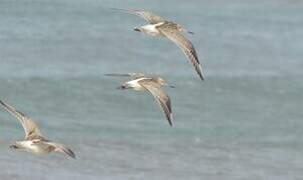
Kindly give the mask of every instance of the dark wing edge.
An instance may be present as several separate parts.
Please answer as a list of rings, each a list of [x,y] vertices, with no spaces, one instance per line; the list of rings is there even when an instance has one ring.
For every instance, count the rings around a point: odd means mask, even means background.
[[[50,145],[54,147],[56,152],[64,153],[65,154],[69,156],[74,159],[76,159],[76,156],[74,152],[70,149],[61,144],[53,142],[45,142],[45,143]]]
[[[156,24],[161,22],[166,21],[165,19],[148,11],[141,9],[127,9],[115,8],[111,8],[112,10],[116,10],[121,11],[127,13],[136,15],[144,19],[151,24]]]
[[[202,68],[198,58],[198,56],[194,47],[192,43],[180,33],[176,31],[171,31],[164,28],[162,29],[161,27],[159,28],[164,35],[178,46],[189,59],[193,66],[194,66],[195,70],[203,82],[204,78],[202,74]]]
[[[0,99],[0,104],[3,105],[4,109],[16,118],[21,121],[22,125],[24,122],[24,118],[27,118],[23,113],[18,111],[13,107],[6,103],[1,100]]]
[[[120,77],[130,77],[137,78],[142,77],[145,75],[142,73],[108,73],[103,75],[107,76]]]
[[[173,126],[172,119],[173,119],[172,116],[171,101],[169,96],[162,90],[158,87],[153,86],[143,82],[139,82],[146,90],[152,94],[156,101],[162,108],[163,111],[165,115],[167,120],[168,120],[170,126]],[[166,101],[164,99],[161,95],[165,97]]]
[[[26,139],[30,137],[31,136],[42,136],[40,130],[35,122],[21,112],[20,112],[13,107],[4,102],[0,100],[0,104],[3,105],[4,109],[8,112],[13,116],[19,120],[22,125],[23,128],[25,132],[25,135]]]

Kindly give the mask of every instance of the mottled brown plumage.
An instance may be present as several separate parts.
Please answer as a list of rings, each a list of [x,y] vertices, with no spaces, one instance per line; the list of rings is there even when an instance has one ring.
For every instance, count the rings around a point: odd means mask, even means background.
[[[182,35],[182,32],[187,32],[193,34],[191,31],[189,31],[179,24],[171,21],[169,21],[148,11],[143,10],[125,9],[118,9],[116,10],[121,10],[125,12],[137,15],[143,18],[149,22],[150,24],[136,28],[134,29],[137,31],[143,32],[149,35],[157,37],[166,37],[177,45],[183,52],[193,65],[195,69],[201,80],[205,80],[204,79],[202,72],[202,68],[200,63],[198,57],[197,53],[193,45],[186,37]]]
[[[9,147],[16,149],[20,149],[36,154],[48,154],[52,152],[57,152],[64,153],[68,155],[73,158],[75,158],[75,155],[73,151],[61,144],[53,142],[44,138],[39,128],[35,122],[31,119],[23,114],[23,113],[18,111],[13,107],[6,103],[0,100],[0,104],[4,107],[4,109],[20,121],[25,132],[25,140],[21,141],[16,141],[15,144],[14,144]]]
[[[146,76],[142,73],[129,73],[127,74],[108,74],[106,75],[113,76],[119,76],[123,77],[128,76],[133,78],[133,79],[122,84],[119,88],[120,89],[132,89],[136,91],[147,91],[152,94],[159,106],[162,108],[166,118],[171,126],[172,126],[172,115],[171,102],[170,97],[160,88],[164,85],[168,85],[167,84],[162,78],[158,77],[148,77]],[[169,85],[171,87],[175,87],[170,85]]]

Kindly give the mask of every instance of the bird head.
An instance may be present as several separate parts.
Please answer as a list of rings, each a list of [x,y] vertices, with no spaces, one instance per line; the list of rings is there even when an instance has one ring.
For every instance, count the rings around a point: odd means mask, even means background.
[[[120,86],[116,88],[118,89],[121,90],[127,89],[127,85],[125,83]]]
[[[137,27],[133,29],[135,30],[133,31],[136,31],[141,32],[142,30],[142,29]]]
[[[9,149],[19,149],[20,148],[18,144],[16,143],[12,144],[9,146]]]

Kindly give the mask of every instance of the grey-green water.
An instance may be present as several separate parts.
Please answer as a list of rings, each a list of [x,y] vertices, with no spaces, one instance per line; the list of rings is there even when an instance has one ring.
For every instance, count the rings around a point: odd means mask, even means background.
[[[79,157],[75,161],[59,154],[39,157],[23,152],[12,151],[7,148],[11,142],[24,136],[21,124],[3,110],[0,111],[0,179],[102,179],[117,180],[131,179],[216,180],[260,180],[298,180],[303,178],[303,121],[303,72],[303,17],[302,13],[303,3],[299,1],[228,1],[218,0],[210,2],[197,0],[193,1],[170,0],[166,1],[104,1],[88,0],[19,1],[1,0],[0,8],[0,97],[33,118],[40,126],[43,133],[49,138],[69,145]],[[140,18],[111,11],[110,7],[127,8],[145,8],[185,25],[189,29],[195,32],[194,36],[187,35],[195,45],[205,70],[206,81],[202,83],[180,50],[167,40],[151,38],[133,31],[133,27],[145,24]],[[114,72],[138,72],[161,75],[178,87],[174,89],[166,89],[172,99],[174,118],[174,128],[170,127],[150,95],[129,91],[120,91],[115,89],[124,79],[106,77],[102,74]]]

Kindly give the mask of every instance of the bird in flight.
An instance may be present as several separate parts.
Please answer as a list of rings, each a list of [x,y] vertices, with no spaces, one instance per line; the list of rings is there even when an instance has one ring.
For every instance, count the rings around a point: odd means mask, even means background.
[[[165,116],[171,127],[172,125],[172,115],[171,102],[170,98],[161,88],[161,86],[168,86],[172,88],[176,87],[172,85],[168,85],[165,81],[165,80],[160,77],[148,77],[146,76],[142,73],[129,73],[127,74],[107,74],[105,75],[110,76],[131,77],[132,79],[131,80],[124,83],[120,86],[117,88],[122,90],[127,89],[132,89],[136,91],[146,91],[152,94],[158,104],[163,110],[165,114]]]
[[[70,149],[61,144],[48,140],[43,137],[39,128],[35,122],[31,119],[15,109],[15,108],[0,100],[0,104],[4,107],[4,109],[12,115],[19,120],[22,125],[25,132],[25,139],[20,141],[16,141],[14,144],[10,145],[11,150],[12,149],[18,149],[26,151],[34,154],[38,154],[40,155],[44,154],[48,154],[52,152],[57,152],[66,154],[72,158],[76,158],[74,152]]]
[[[191,34],[195,34],[193,32],[188,30],[179,24],[175,23],[176,22],[169,21],[148,11],[137,9],[122,9],[112,8],[113,10],[117,10],[139,16],[146,20],[149,24],[133,29],[136,31],[142,32],[149,35],[157,37],[165,37],[167,38],[176,44],[183,52],[194,66],[195,70],[199,76],[201,80],[205,80],[202,74],[202,68],[200,63],[198,57],[197,53],[192,43],[184,36],[183,36],[182,32],[186,32]]]

